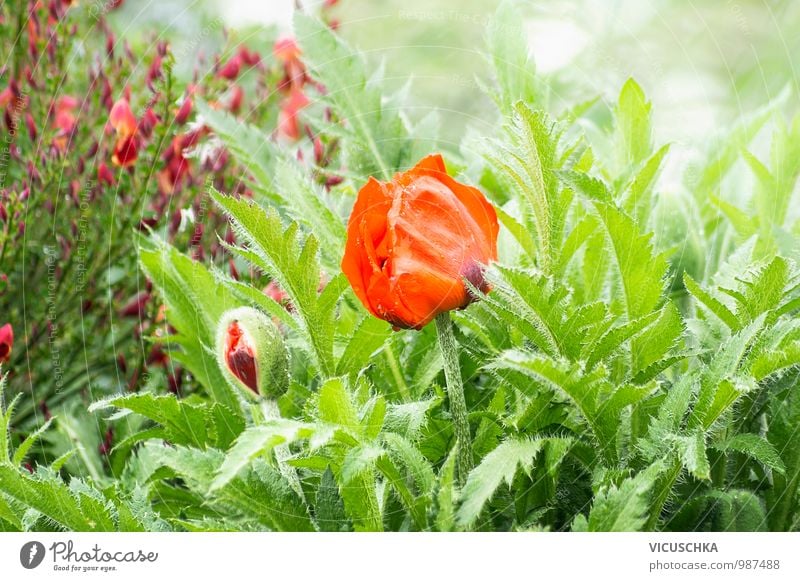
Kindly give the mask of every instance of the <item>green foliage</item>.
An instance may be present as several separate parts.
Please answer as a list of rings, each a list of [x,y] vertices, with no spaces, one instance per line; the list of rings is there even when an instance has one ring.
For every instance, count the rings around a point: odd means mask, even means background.
[[[414,122],[404,116],[404,95],[383,95],[381,75],[371,73],[366,59],[323,23],[298,11],[294,24],[315,102],[301,112],[309,134],[290,147],[259,127],[196,100],[204,122],[242,170],[241,184],[210,185],[203,212],[221,212],[215,248],[231,262],[230,275],[204,263],[201,253],[183,254],[160,230],[137,235],[140,263],[166,313],[150,336],[185,373],[186,386],[166,396],[165,375],[155,374],[131,393],[116,389],[90,393],[91,407],[75,397],[24,434],[11,429],[20,398],[0,409],[0,527],[4,530],[378,531],[545,530],[563,531],[796,530],[800,512],[800,284],[794,204],[800,121],[784,122],[773,103],[727,130],[700,166],[689,168],[674,197],[661,184],[672,150],[657,142],[651,101],[634,79],[626,82],[612,106],[591,99],[559,113],[551,111],[543,77],[535,73],[518,13],[510,2],[502,4],[485,37],[495,85],[486,87],[502,117],[477,154],[445,153],[454,178],[479,185],[496,207],[501,228],[498,260],[486,268],[487,292],[465,282],[476,301],[452,315],[472,441],[462,449],[474,467],[463,479],[457,470],[456,433],[435,328],[399,332],[364,311],[340,271],[348,206],[369,175],[385,181],[435,149],[436,114]],[[289,388],[275,399],[239,397],[219,367],[227,363],[214,334],[225,312],[240,307],[254,308],[276,323],[272,338],[287,347]],[[753,173],[753,195],[725,195],[738,169]],[[86,427],[94,421],[109,427],[114,446]],[[771,145],[766,155],[755,137],[769,123]]]

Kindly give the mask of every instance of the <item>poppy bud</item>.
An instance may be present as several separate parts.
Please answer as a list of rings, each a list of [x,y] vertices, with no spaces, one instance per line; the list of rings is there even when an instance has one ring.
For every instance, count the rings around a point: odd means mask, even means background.
[[[392,323],[395,328],[422,328],[440,313],[465,307],[475,299],[464,280],[482,291],[488,291],[489,287],[484,277],[483,267],[497,258],[497,239],[499,228],[495,210],[479,190],[456,181],[448,175],[441,155],[429,155],[410,170],[395,175],[391,182],[385,183],[371,178],[360,191],[349,220],[342,269],[358,298],[373,315]]]
[[[267,315],[250,307],[239,307],[224,314],[219,324],[217,334],[217,350],[220,367],[230,383],[251,397],[263,396],[274,399],[283,394],[288,387],[288,354],[280,333]]]
[[[0,328],[0,365],[9,362],[14,340],[13,328],[8,323],[1,327]]]

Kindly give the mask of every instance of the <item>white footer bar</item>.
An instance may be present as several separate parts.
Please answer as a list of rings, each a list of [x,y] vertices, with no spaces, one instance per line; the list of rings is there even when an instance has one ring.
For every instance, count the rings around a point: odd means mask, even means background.
[[[79,579],[137,580],[192,579],[187,575],[202,575],[202,579],[232,580],[234,575],[258,575],[254,579],[289,581],[311,579],[334,581],[416,580],[575,579],[612,578],[616,580],[672,579],[800,580],[800,533],[688,533],[684,534],[518,533],[405,534],[247,533],[4,533],[0,537],[0,580]]]

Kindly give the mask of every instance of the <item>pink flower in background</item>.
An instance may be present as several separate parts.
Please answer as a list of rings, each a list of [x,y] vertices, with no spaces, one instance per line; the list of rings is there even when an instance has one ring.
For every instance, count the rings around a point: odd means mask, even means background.
[[[6,363],[9,361],[13,346],[14,337],[12,325],[8,323],[1,327],[0,328],[0,363]]]

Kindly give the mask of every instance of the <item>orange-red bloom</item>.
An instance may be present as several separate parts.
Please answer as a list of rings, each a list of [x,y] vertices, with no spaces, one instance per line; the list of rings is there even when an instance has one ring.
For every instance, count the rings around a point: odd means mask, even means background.
[[[13,328],[8,323],[1,327],[0,328],[0,364],[9,362],[14,340]]]
[[[391,182],[385,183],[372,178],[360,191],[349,221],[342,269],[360,300],[372,314],[393,324],[395,328],[421,328],[442,312],[463,308],[474,300],[463,279],[482,291],[490,290],[482,272],[485,265],[497,258],[498,221],[494,209],[479,190],[456,181],[447,174],[442,156],[429,155],[411,169],[396,175]]]
[[[122,98],[115,102],[110,112],[109,119],[109,123],[115,131],[117,138],[112,156],[112,161],[116,166],[127,167],[135,163],[138,156],[139,142],[139,138],[137,134],[137,121],[133,114],[127,99]]]

